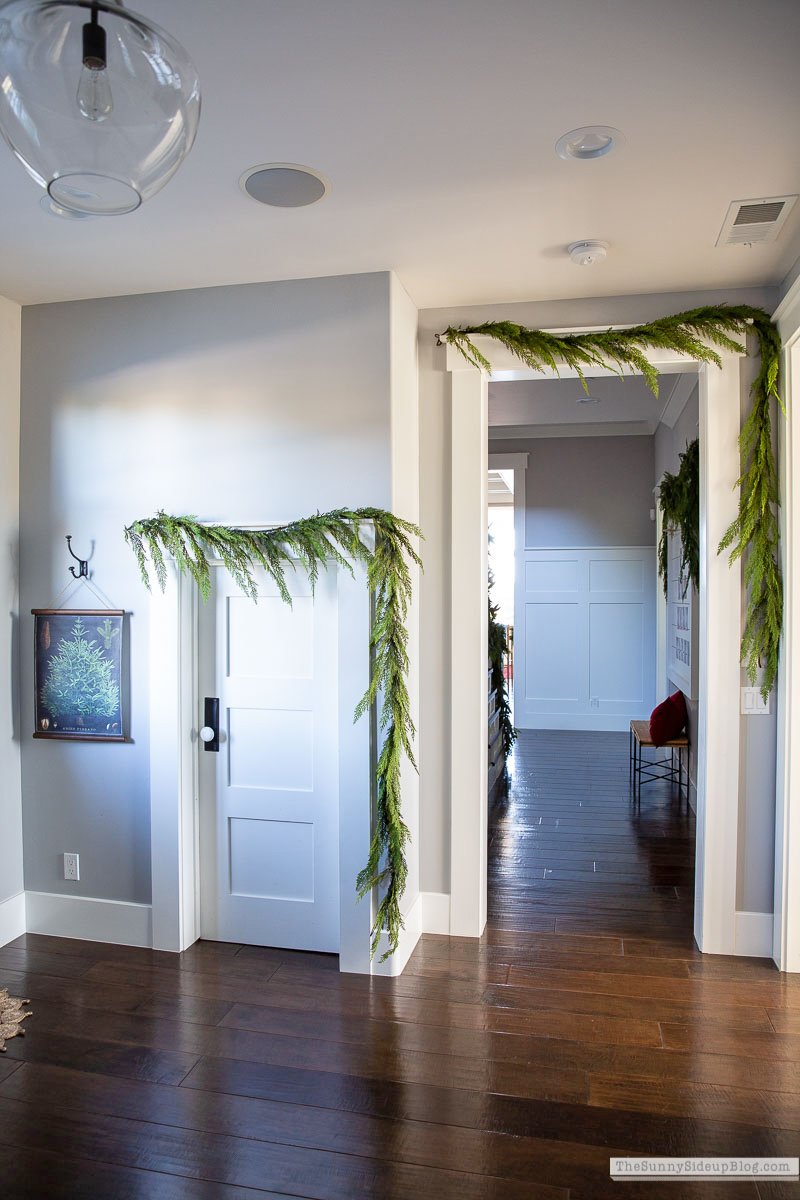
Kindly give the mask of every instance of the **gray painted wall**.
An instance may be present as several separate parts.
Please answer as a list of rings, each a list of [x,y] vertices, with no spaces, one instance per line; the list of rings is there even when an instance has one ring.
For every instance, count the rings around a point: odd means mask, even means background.
[[[33,699],[31,654],[22,655],[22,722],[25,872],[26,888],[140,902],[150,900],[148,713],[148,599],[122,535],[124,525],[159,508],[233,522],[278,522],[339,505],[390,504],[389,272],[368,275],[221,288],[29,307],[23,311],[21,477],[23,647],[32,645],[31,607],[45,607],[69,580],[64,534],[71,533],[78,553],[92,553],[93,580],[116,606],[130,610],[129,744],[49,743],[31,739]],[[65,850],[81,853],[81,882],[64,882],[61,855]],[[73,606],[95,606],[88,590],[77,591]]]
[[[654,438],[655,450],[655,486],[659,484],[665,472],[676,474],[680,466],[680,454],[685,451],[687,445],[699,435],[699,397],[696,385],[683,410],[672,429],[661,422],[657,426]],[[697,722],[698,716],[698,657],[699,649],[698,632],[699,610],[696,590],[692,587],[692,697],[686,697],[688,715],[689,753],[690,803],[696,811]],[[662,665],[667,656],[667,646],[657,646],[657,652],[662,658]],[[670,693],[677,690],[677,685],[668,679],[668,689]],[[659,702],[666,697],[658,696]]]
[[[435,334],[451,325],[473,325],[488,320],[506,318],[528,326],[554,329],[605,327],[612,324],[633,324],[704,304],[747,303],[773,310],[778,300],[777,288],[765,287],[564,300],[429,309],[420,311],[420,512],[424,538],[425,571],[421,583],[421,709],[419,753],[421,772],[421,890],[447,893],[450,888],[450,785],[449,774],[450,732],[446,685],[450,675],[449,636],[450,574],[450,490],[449,467],[450,401]]]
[[[491,441],[491,452],[529,453],[526,475],[526,546],[531,548],[645,546],[655,544],[655,525],[651,518],[654,461],[653,438],[648,436],[603,437],[532,438],[528,440]]]
[[[2,431],[0,442],[0,598],[3,634],[0,638],[0,803],[0,903],[23,891],[22,824],[20,772],[18,685],[19,642],[18,635],[19,609],[18,580],[19,505],[19,461],[20,337],[21,311],[20,306],[0,296],[0,424]]]
[[[739,830],[737,862],[737,909],[750,912],[773,912],[773,896],[777,722],[776,699],[772,696],[772,713],[766,716],[740,716],[740,785]],[[685,449],[687,443],[698,436],[698,394],[695,388],[673,430],[662,424],[657,427],[655,438],[656,483],[665,471],[676,472],[679,467],[679,453]],[[688,700],[690,747],[690,778],[696,781],[697,679],[697,633],[698,607],[695,602],[693,630],[694,699]],[[748,410],[747,388],[744,389],[743,416]],[[750,682],[742,670],[741,681],[743,686]],[[752,363],[747,363],[745,369],[751,373]]]

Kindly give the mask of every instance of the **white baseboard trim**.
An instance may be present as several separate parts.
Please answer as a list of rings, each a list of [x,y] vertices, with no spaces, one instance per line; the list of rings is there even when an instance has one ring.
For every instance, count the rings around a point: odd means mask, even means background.
[[[401,930],[397,950],[384,962],[379,961],[382,955],[388,947],[387,936],[384,932],[373,960],[371,973],[374,975],[397,976],[401,974],[418,942],[422,928],[422,893],[418,895],[409,912],[403,916],[404,926]]]
[[[421,893],[422,907],[422,932],[443,935],[450,935],[450,913],[451,897],[449,893],[427,893]]]
[[[150,905],[78,896],[28,891],[26,895],[27,931],[33,933],[134,946],[152,947],[152,910]]]
[[[735,955],[771,958],[773,953],[773,913],[738,911],[735,914]]]
[[[19,937],[26,932],[26,893],[22,891],[0,903],[0,948]]]
[[[557,714],[552,715],[536,714],[530,717],[530,724],[515,723],[520,730],[594,731],[603,732],[630,732],[630,717],[611,715],[579,715]]]

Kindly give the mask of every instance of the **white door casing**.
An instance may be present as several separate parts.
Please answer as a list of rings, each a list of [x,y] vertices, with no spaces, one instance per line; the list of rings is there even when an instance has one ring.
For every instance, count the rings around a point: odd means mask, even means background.
[[[698,788],[695,919],[695,936],[702,951],[735,954],[738,805],[739,653],[742,579],[715,550],[722,535],[737,513],[737,494],[731,483],[739,476],[740,355],[722,354],[722,368],[696,363],[672,351],[651,351],[647,356],[660,373],[698,371],[699,378],[701,461],[701,583],[703,592],[699,625],[700,703],[698,717]],[[460,670],[451,679],[451,912],[460,916],[456,934],[480,937],[486,921],[486,876],[485,835],[487,798],[486,771],[477,748],[480,713],[485,721],[485,604],[472,603],[471,596],[485,596],[487,376],[466,362],[454,346],[441,346],[441,368],[450,375],[451,415],[451,653],[454,664],[461,654]],[[476,344],[495,365],[494,378],[533,378],[535,373],[519,369],[519,362],[488,338],[475,337]],[[584,373],[590,376],[614,374],[593,366]],[[576,374],[563,368],[561,378]]]
[[[194,582],[178,573],[173,563],[168,563],[169,582],[163,594],[155,589],[150,601],[150,793],[153,947],[163,950],[179,952],[193,944],[200,932],[198,705],[199,612],[201,605]],[[345,569],[338,570],[338,703],[339,881],[340,971],[360,973],[397,974],[403,965],[394,955],[382,964],[370,958],[370,931],[374,914],[374,899],[356,903],[355,880],[369,853],[373,805],[373,757],[370,722],[366,717],[355,723],[352,714],[368,686],[370,667],[369,635],[370,601],[364,565],[354,561],[352,575]]]
[[[782,368],[782,395],[786,410],[786,420],[779,420],[779,466],[781,485],[781,506],[779,510],[782,567],[785,595],[784,622],[778,685],[778,745],[775,846],[776,863],[774,896],[773,957],[780,970],[800,972],[800,749],[800,598],[798,554],[800,539],[800,364],[800,281],[795,281],[774,315],[784,346]]]
[[[212,572],[212,595],[200,614],[200,696],[219,697],[220,751],[200,751],[201,936],[207,939],[339,953],[338,770],[338,601],[336,568],[322,572],[313,591],[303,569],[286,571],[293,602],[289,607],[266,572],[257,573],[258,601],[244,595],[224,567]]]

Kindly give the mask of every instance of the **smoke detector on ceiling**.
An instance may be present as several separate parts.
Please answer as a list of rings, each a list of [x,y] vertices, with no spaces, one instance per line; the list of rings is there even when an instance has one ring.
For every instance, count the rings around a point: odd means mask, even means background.
[[[796,194],[776,197],[755,199],[733,202],[730,206],[721,230],[715,245],[749,245],[767,243],[775,241],[798,197]]]
[[[608,243],[600,241],[581,241],[570,244],[567,248],[567,253],[574,264],[581,266],[590,266],[604,261],[607,256]]]

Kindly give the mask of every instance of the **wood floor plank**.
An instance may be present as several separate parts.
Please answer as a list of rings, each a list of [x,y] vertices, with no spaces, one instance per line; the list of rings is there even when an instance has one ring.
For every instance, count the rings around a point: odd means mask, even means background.
[[[136,1044],[124,1045],[87,1037],[80,1037],[64,1031],[52,1032],[38,1030],[32,1018],[27,1023],[26,1034],[7,1043],[6,1054],[8,1060],[45,1063],[99,1073],[173,1084],[178,1084],[198,1061],[199,1055],[152,1048]],[[68,1021],[64,1020],[64,1030],[69,1028]]]
[[[225,1026],[213,1027],[154,1019],[131,1015],[74,1012],[71,1027],[82,1036],[159,1051],[169,1051],[196,1058],[202,1055],[245,1059],[275,1065],[315,1067],[329,1071],[414,1082],[443,1082],[449,1087],[497,1091],[522,1096],[556,1096],[567,1099],[586,1097],[585,1068],[565,1062],[558,1068],[549,1066],[549,1060],[555,1060],[556,1052],[536,1038],[486,1034],[499,1058],[491,1058],[454,1032],[457,1049],[471,1053],[456,1053],[447,1044],[448,1034],[439,1030],[437,1051],[409,1050],[388,1042],[381,1035],[371,1042],[364,1037],[356,1043],[269,1034]],[[40,1005],[37,1012],[37,1036],[55,1035],[65,1018],[62,1009]],[[532,1061],[537,1063],[536,1072],[527,1069]]]
[[[87,1159],[79,1160],[44,1149],[35,1150],[0,1144],[0,1173],[4,1200],[103,1200],[287,1200],[288,1194],[236,1187],[142,1169],[115,1166]]]
[[[498,1132],[520,1137],[531,1135],[569,1143],[626,1146],[630,1152],[670,1154],[703,1153],[773,1155],[795,1153],[796,1139],[794,1132],[691,1118],[641,1114],[632,1122],[629,1111],[560,1102],[514,1098],[501,1095],[449,1090],[444,1088],[337,1076],[322,1072],[286,1070],[232,1060],[203,1059],[186,1078],[181,1088],[197,1087],[204,1091],[248,1096],[397,1119]]]
[[[354,1156],[229,1135],[209,1133],[96,1113],[87,1114],[53,1106],[42,1111],[33,1105],[0,1097],[0,1144],[73,1155],[85,1159],[159,1171],[167,1174],[324,1200],[373,1200],[377,1195],[392,1200],[416,1200],[422,1192],[434,1200],[568,1200],[568,1190],[543,1184],[506,1180],[444,1168],[423,1168],[400,1162],[385,1163]]]
[[[783,1034],[755,1031],[731,1031],[713,1026],[694,1027],[680,1024],[665,1023],[661,1025],[665,1048],[696,1051],[703,1053],[734,1054],[739,1057],[769,1061],[777,1059],[787,1059],[794,1062],[800,1062],[800,1035]]]
[[[0,1092],[0,1096],[24,1101],[45,1111],[55,1095],[69,1093],[71,1111],[106,1114],[214,1134],[225,1134],[284,1145],[333,1151],[387,1162],[408,1163],[438,1169],[445,1163],[458,1164],[459,1171],[521,1182],[544,1176],[550,1184],[567,1188],[577,1181],[594,1186],[599,1196],[610,1192],[607,1177],[608,1150],[604,1147],[527,1135],[510,1135],[462,1125],[362,1115],[239,1096],[115,1080],[106,1080],[78,1073],[29,1068],[16,1085]]]
[[[690,1110],[700,1118],[748,1124],[753,1123],[788,1130],[800,1130],[800,1096],[786,1093],[727,1087],[693,1082],[677,1084],[662,1081],[656,1086],[650,1081],[590,1076],[590,1103],[605,1107],[611,1106],[636,1111],[677,1115]]]

